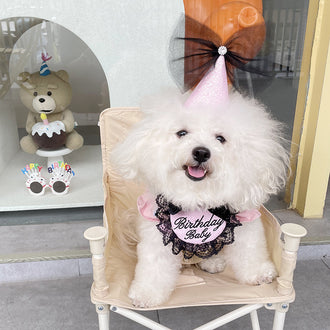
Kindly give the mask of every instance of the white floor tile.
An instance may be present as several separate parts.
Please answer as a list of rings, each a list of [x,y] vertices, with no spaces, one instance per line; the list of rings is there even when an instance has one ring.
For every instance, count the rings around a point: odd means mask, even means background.
[[[0,283],[13,282],[33,281],[40,280],[48,280],[61,278],[74,277],[79,276],[79,264],[78,259],[68,259],[66,260],[44,261],[30,262],[14,263],[0,264]]]

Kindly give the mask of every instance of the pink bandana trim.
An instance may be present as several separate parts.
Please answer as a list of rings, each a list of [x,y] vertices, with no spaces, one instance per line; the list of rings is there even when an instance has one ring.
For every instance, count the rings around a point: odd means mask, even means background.
[[[153,221],[159,221],[159,220],[155,215],[157,208],[158,208],[154,198],[153,195],[148,192],[143,193],[145,194],[140,195],[137,199],[137,207],[139,212],[142,216],[148,220]]]
[[[261,215],[261,213],[256,209],[251,209],[253,210],[248,210],[241,212],[237,214],[236,213],[236,218],[242,223],[247,222],[251,222],[260,217]]]
[[[181,211],[174,215],[171,215],[171,220],[173,229],[179,238],[183,240],[181,236],[186,236],[182,233],[177,233],[174,228],[176,227],[175,222],[179,216],[179,218],[187,218],[185,225],[187,227],[192,227],[195,222],[190,219],[195,219],[195,221],[202,219],[203,225],[207,221],[211,219],[210,224],[212,220],[220,219],[214,215],[212,219],[211,218],[212,214],[207,210],[205,211],[197,211],[185,212]],[[138,197],[137,202],[137,207],[139,212],[142,216],[148,220],[153,221],[159,222],[159,220],[155,215],[157,208],[158,208],[153,195],[147,192]],[[236,214],[236,218],[242,223],[247,222],[251,222],[260,217],[260,212],[255,209],[247,210]],[[224,228],[220,232],[220,227],[214,224],[212,230],[216,230],[216,233],[210,233],[213,239],[221,234]],[[202,226],[200,229],[197,234],[201,233],[203,230]],[[188,240],[189,243],[194,243],[192,240]],[[185,226],[181,224],[178,228]],[[208,240],[202,242],[208,242]]]

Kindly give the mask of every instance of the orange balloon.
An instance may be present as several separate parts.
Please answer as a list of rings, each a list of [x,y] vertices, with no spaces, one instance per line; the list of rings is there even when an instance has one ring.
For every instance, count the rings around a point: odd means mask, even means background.
[[[252,45],[250,42],[242,43],[242,47],[245,47],[240,51],[244,54],[249,54],[245,57],[253,57],[258,53],[261,48],[265,38],[265,26],[262,14],[262,0],[246,0],[242,1],[222,0],[184,0],[185,13],[192,18],[209,27],[219,35],[224,43],[234,34],[241,29],[248,27],[258,26],[261,28],[254,30],[254,41]]]

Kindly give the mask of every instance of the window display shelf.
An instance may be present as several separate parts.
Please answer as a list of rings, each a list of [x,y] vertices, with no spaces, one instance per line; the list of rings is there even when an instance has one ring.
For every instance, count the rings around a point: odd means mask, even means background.
[[[103,205],[102,173],[101,150],[100,145],[87,145],[68,155],[64,156],[64,161],[70,165],[75,173],[75,176],[71,180],[69,193],[62,195],[54,195],[48,187],[42,196],[37,196],[31,195],[25,185],[27,177],[20,170],[30,163],[37,163],[43,167],[41,172],[48,183],[50,176],[47,169],[47,158],[40,157],[36,155],[30,155],[20,150],[15,155],[4,170],[0,174],[0,211],[13,211],[34,210],[99,206]]]

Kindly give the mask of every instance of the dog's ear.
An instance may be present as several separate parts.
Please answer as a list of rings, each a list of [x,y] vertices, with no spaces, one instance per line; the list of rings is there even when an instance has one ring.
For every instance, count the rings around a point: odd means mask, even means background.
[[[270,195],[278,193],[285,186],[289,172],[289,154],[288,150],[289,143],[284,137],[284,128],[283,124],[272,118],[262,105],[253,100],[245,100],[241,98],[239,102],[242,110],[235,115],[240,117],[241,126],[235,128],[239,130],[239,137],[235,146],[236,153],[235,158],[236,164],[243,164],[234,171],[241,188],[237,197],[244,205],[244,201],[251,201],[252,207],[258,207],[269,199]]]
[[[127,140],[122,143],[117,145],[113,150],[110,155],[110,158],[111,164],[115,171],[119,174],[126,179],[135,179],[137,175],[137,170],[134,166],[136,157],[134,153],[134,150],[128,146]]]
[[[287,146],[290,144],[282,136],[280,124],[272,119],[268,118],[262,125],[262,134],[259,134],[254,142],[250,144],[249,159],[246,164],[249,168],[249,163],[253,162],[256,169],[255,176],[256,182],[250,186],[250,196],[263,203],[267,201],[272,194],[276,194],[285,187],[289,171],[289,154]]]
[[[259,190],[258,194],[263,195],[264,202],[273,194],[277,193],[285,187],[289,171],[289,155],[288,150],[283,146],[289,143],[284,139],[279,137],[267,139],[258,141],[263,145],[263,153],[254,153],[254,161],[259,163],[258,170],[260,174],[257,179],[259,179],[255,188],[256,192]]]

